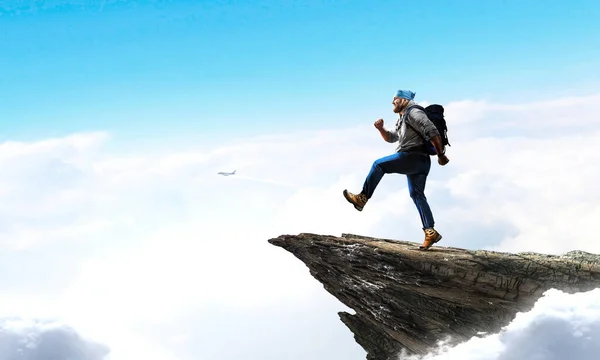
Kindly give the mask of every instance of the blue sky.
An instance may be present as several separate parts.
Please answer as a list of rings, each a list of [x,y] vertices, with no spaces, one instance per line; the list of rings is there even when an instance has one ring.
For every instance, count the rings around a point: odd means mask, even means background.
[[[255,1],[56,1],[3,1],[0,10],[0,100],[1,139],[34,139],[80,131],[100,130],[114,133],[123,140],[239,136],[354,125],[385,116],[391,120],[390,97],[397,88],[409,88],[417,92],[417,100],[442,103],[466,99],[488,99],[524,102],[538,98],[583,95],[597,91],[600,80],[600,2],[581,0],[576,2],[495,0],[483,1]]]

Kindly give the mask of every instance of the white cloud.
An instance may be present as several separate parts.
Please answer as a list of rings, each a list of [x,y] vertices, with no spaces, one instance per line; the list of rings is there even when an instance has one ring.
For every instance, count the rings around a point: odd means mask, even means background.
[[[546,292],[543,297],[538,300],[530,312],[518,313],[512,322],[505,327],[500,333],[476,337],[453,347],[442,343],[438,349],[425,356],[399,356],[399,360],[513,360],[525,359],[546,360],[561,360],[570,358],[580,360],[596,360],[600,351],[600,289],[596,289],[589,292],[570,294],[553,289]]]
[[[554,112],[558,109],[565,109],[572,110],[579,107],[584,109],[595,108],[600,100],[600,94],[591,94],[586,96],[571,96],[557,97],[552,99],[541,101],[532,102],[518,101],[512,104],[491,104],[489,109],[496,110],[505,110],[530,111],[550,111]]]
[[[84,338],[71,328],[61,323],[49,321],[37,321],[18,318],[2,318],[0,322],[0,352],[2,360],[10,360],[27,359],[34,360],[57,359],[100,360],[105,359],[110,350],[106,346]]]
[[[305,266],[289,254],[268,244],[266,239],[285,233],[312,232],[337,235],[346,232],[416,241],[422,241],[421,224],[402,175],[386,175],[366,208],[359,213],[341,196],[344,188],[358,192],[374,160],[394,151],[395,145],[385,143],[370,123],[355,128],[266,136],[235,141],[208,151],[202,148],[172,151],[145,149],[121,153],[112,148],[107,135],[99,132],[37,142],[11,142],[0,145],[0,248],[9,259],[18,254],[21,261],[6,262],[7,273],[22,274],[23,282],[3,281],[0,296],[7,300],[12,313],[62,317],[79,330],[111,346],[116,360],[144,351],[173,358],[176,344],[157,339],[151,346],[143,333],[175,318],[184,319],[199,308],[268,313],[269,307],[292,303],[302,305],[328,296],[309,274]],[[446,105],[451,139],[449,166],[441,167],[434,160],[426,191],[445,245],[517,251],[560,252],[576,249],[598,252],[600,245],[589,240],[588,229],[600,220],[600,196],[596,190],[600,132],[595,130],[594,117],[600,109],[600,104],[594,96],[527,107],[468,101]],[[38,279],[46,267],[55,270],[53,281]],[[577,127],[571,130],[562,117],[567,114],[577,120]],[[185,339],[176,327],[162,338]],[[216,172],[237,169],[234,177],[219,177]],[[36,290],[45,303],[28,300]]]
[[[506,238],[501,244],[494,244],[493,248],[506,251],[534,251],[550,253],[561,253],[575,248],[593,252],[600,252],[600,246],[588,241],[586,234],[590,226],[600,220],[600,196],[596,190],[596,179],[600,172],[593,164],[600,163],[599,145],[600,132],[593,131],[581,135],[536,139],[480,139],[464,144],[453,153],[455,175],[450,177],[446,183],[452,197],[457,200],[449,209],[456,209],[456,216],[446,213],[454,221],[468,218],[478,222],[482,219],[509,222],[518,229],[518,234]]]
[[[490,105],[487,101],[478,101],[464,100],[462,101],[456,101],[444,106],[445,108],[445,117],[449,126],[456,127],[454,126],[470,123],[482,119],[489,109]]]

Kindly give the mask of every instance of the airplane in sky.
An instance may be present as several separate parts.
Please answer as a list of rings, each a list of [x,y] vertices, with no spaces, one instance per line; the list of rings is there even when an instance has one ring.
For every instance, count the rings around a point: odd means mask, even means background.
[[[221,175],[226,176],[234,175],[236,172],[236,170],[232,171],[234,172],[218,172],[217,174]]]

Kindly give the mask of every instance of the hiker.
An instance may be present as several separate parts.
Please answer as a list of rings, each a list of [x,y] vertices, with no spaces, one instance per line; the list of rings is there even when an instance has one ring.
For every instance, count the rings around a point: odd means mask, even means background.
[[[394,132],[384,128],[384,122],[381,118],[375,121],[374,125],[379,131],[384,140],[390,143],[399,142],[394,154],[379,159],[374,162],[365,180],[362,191],[357,195],[344,190],[343,195],[358,211],[362,211],[367,202],[372,196],[383,175],[393,173],[403,174],[407,177],[409,193],[420,215],[425,238],[419,249],[426,250],[443,238],[434,228],[434,218],[424,193],[426,181],[431,165],[430,155],[437,155],[438,163],[443,166],[450,162],[445,153],[446,133],[442,134],[430,119],[422,107],[418,106],[414,100],[415,93],[409,90],[398,90],[393,98],[393,111],[399,115]]]

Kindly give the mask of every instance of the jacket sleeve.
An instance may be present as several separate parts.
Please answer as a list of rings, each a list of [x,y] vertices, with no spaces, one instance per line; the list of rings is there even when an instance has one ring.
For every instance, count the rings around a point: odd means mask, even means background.
[[[399,137],[398,133],[394,130],[390,131],[391,130],[387,130],[388,133],[390,137],[390,140],[387,142],[393,143],[399,141]]]
[[[410,112],[407,120],[411,122],[410,123],[418,132],[424,136],[427,141],[430,141],[432,137],[440,135],[435,125],[430,121],[425,112],[419,109],[414,109],[410,111]]]

